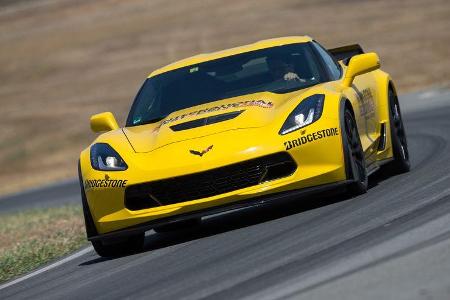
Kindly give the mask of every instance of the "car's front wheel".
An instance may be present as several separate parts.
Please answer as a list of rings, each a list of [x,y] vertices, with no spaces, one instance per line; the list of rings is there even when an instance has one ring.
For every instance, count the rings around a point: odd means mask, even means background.
[[[368,178],[364,153],[361,143],[355,119],[350,109],[346,108],[344,112],[344,141],[345,151],[347,151],[347,165],[348,173],[353,181],[348,187],[349,194],[353,196],[359,195],[367,192],[368,186]]]
[[[103,257],[112,257],[121,256],[129,254],[136,253],[142,250],[144,243],[145,233],[141,233],[136,235],[135,235],[118,240],[104,240],[106,241],[98,240],[92,241],[92,244],[97,254]]]
[[[139,252],[143,248],[145,233],[141,233],[119,240],[112,240],[106,241],[96,240],[91,242],[97,254],[103,257],[111,257],[124,255]],[[81,168],[79,164],[79,175],[81,194],[82,205],[86,231],[87,237],[89,238],[97,235],[98,233],[90,211],[85,192],[81,175]]]

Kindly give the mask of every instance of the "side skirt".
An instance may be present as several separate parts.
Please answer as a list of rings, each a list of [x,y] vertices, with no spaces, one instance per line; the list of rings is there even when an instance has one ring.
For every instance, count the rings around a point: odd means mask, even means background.
[[[389,159],[385,159],[377,161],[371,164],[368,168],[368,176],[372,175],[374,173],[379,170],[382,166],[394,160],[392,159],[394,158],[387,158]]]

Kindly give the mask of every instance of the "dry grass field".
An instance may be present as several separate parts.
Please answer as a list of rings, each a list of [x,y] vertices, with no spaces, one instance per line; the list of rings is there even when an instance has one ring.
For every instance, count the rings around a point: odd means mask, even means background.
[[[0,283],[8,280],[30,271],[50,261],[74,251],[87,244],[81,207],[77,205],[69,205],[55,208],[39,209],[35,209],[3,215],[0,215]]]
[[[378,52],[382,59],[383,68],[392,74],[402,93],[434,85],[447,85],[450,78],[450,4],[449,0],[371,1],[339,0],[326,1],[286,0],[215,1],[109,0],[0,0],[0,183],[0,194],[3,194],[76,176],[77,155],[94,137],[89,128],[89,115],[103,111],[113,111],[122,125],[136,91],[147,74],[154,68],[193,54],[217,50],[272,37],[309,34],[329,48],[358,41],[365,49]]]

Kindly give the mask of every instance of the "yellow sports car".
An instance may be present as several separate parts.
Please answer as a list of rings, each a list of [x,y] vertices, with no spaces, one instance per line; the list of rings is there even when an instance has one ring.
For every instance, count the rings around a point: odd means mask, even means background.
[[[99,255],[112,256],[138,251],[143,245],[145,231],[153,229],[157,232],[172,230],[200,222],[202,216],[293,196],[300,202],[304,194],[339,189],[355,195],[367,192],[368,176],[385,164],[388,172],[399,173],[408,171],[410,166],[406,138],[395,87],[389,75],[381,70],[378,56],[374,53],[364,53],[358,44],[327,50],[308,36],[272,39],[213,53],[202,54],[176,62],[152,72],[144,82],[133,103],[124,127],[119,127],[113,115],[108,112],[92,116],[90,121],[93,132],[103,132],[89,147],[82,151],[79,161],[79,174],[87,235]]]

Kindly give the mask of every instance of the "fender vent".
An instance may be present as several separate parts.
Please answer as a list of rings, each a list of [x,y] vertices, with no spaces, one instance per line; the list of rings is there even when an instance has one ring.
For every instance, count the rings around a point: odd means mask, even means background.
[[[386,125],[385,123],[381,123],[380,134],[380,138],[378,146],[378,151],[381,151],[385,149],[386,143]]]

